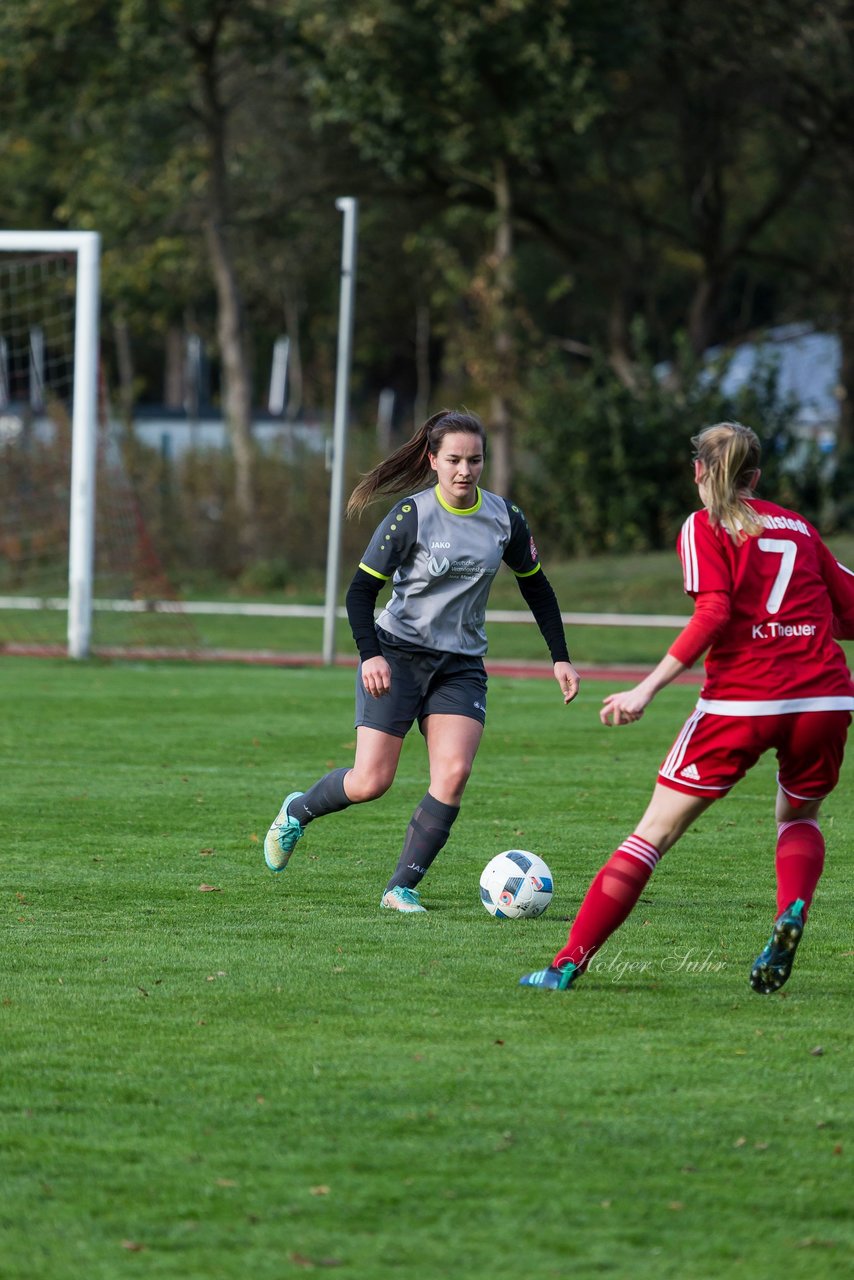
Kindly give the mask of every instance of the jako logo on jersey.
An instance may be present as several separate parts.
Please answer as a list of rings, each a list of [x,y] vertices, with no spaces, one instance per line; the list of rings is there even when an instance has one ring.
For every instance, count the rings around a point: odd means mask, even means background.
[[[450,549],[450,542],[444,541],[431,541],[430,546],[430,550],[437,549]]]
[[[428,561],[428,570],[431,576],[438,577],[446,575],[450,567],[450,563],[447,557],[443,557],[439,561],[435,556],[431,556]]]

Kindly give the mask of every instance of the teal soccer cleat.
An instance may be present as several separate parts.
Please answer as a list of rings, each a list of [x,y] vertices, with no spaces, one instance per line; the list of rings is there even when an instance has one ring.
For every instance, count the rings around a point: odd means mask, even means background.
[[[284,870],[297,843],[304,833],[304,829],[297,819],[288,815],[288,806],[292,801],[304,793],[296,791],[287,796],[266,835],[264,843],[264,854],[267,867],[274,872],[280,872]]]
[[[551,965],[544,969],[523,975],[519,981],[519,985],[535,987],[542,989],[567,990],[573,983],[578,973],[578,968],[574,963],[569,963],[560,968]]]
[[[796,951],[803,933],[804,923],[803,913],[805,904],[803,900],[798,899],[789,905],[776,921],[768,944],[754,962],[750,976],[750,984],[753,990],[760,994],[769,994],[780,989],[789,978]]]
[[[401,886],[396,886],[384,893],[380,904],[381,908],[412,914],[417,913],[426,913],[426,908],[421,904],[419,894],[416,890]]]

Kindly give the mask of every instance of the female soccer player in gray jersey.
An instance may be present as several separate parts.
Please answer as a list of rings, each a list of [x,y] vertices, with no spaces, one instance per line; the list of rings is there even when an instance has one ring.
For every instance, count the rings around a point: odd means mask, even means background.
[[[575,699],[580,682],[568,654],[559,605],[539,561],[537,550],[522,511],[508,500],[479,488],[487,441],[482,423],[473,414],[443,410],[427,420],[409,441],[362,478],[350,497],[347,514],[359,513],[378,495],[419,490],[397,502],[375,531],[346,594],[348,616],[361,660],[356,677],[356,751],[353,766],[333,770],[304,792],[293,791],[285,799],[265,838],[265,862],[272,871],[282,872],[307,825],[317,818],[384,795],[395,777],[404,738],[416,719],[427,744],[430,782],[408,825],[398,864],[383,893],[381,907],[411,914],[425,911],[416,888],[449,837],[480,741],[485,721],[487,679],[482,658],[488,648],[484,625],[488,593],[502,561],[512,570],[548,646],[565,705]],[[392,597],[375,622],[374,611],[379,592],[391,581]]]

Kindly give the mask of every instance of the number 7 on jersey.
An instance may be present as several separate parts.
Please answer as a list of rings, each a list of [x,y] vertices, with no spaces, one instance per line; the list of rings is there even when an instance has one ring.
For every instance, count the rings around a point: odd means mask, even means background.
[[[761,551],[781,556],[779,568],[764,607],[768,614],[776,614],[781,606],[794,569],[797,552],[797,544],[790,539],[763,538],[758,538],[758,546]]]

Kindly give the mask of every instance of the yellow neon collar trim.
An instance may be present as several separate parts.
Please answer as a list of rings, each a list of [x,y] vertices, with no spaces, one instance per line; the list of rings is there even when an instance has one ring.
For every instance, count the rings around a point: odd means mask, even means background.
[[[448,513],[460,516],[470,515],[478,511],[482,504],[482,495],[479,486],[476,486],[477,498],[475,503],[469,508],[461,509],[450,506],[440,495],[438,484],[433,488],[438,502]]]

